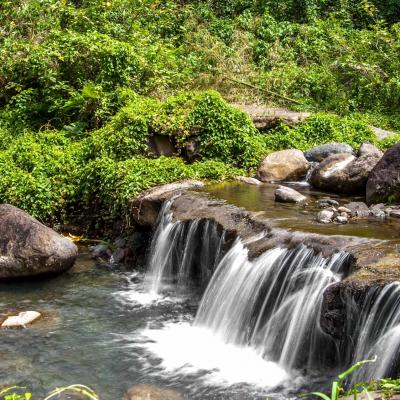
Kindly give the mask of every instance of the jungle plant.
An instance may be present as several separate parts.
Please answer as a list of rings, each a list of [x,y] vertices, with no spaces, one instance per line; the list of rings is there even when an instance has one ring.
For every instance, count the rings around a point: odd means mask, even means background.
[[[99,399],[95,392],[90,388],[86,386],[79,384],[73,384],[65,387],[57,388],[50,392],[43,400],[58,399],[62,393],[78,393],[88,400],[99,400]],[[26,387],[15,386],[11,386],[4,389],[0,391],[0,400],[28,400],[32,399],[32,393],[26,391]]]
[[[375,358],[370,360],[363,360],[358,362],[353,365],[348,369],[337,376],[337,377],[333,382],[330,396],[320,392],[314,392],[302,394],[300,397],[316,396],[325,400],[338,400],[340,393],[341,389],[341,385],[345,378],[363,365],[367,363],[376,362],[377,358],[375,355]],[[369,400],[373,400],[369,393],[367,389],[364,388],[363,390],[366,394]],[[356,400],[356,392],[355,396],[354,400]]]

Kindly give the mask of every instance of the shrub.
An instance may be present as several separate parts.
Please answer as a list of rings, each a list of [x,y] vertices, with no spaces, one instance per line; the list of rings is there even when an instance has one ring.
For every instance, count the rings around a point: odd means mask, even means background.
[[[306,150],[317,145],[332,142],[340,142],[349,144],[356,150],[365,140],[375,144],[376,139],[373,133],[368,126],[368,124],[361,119],[349,117],[347,118],[341,118],[337,116],[326,114],[315,114],[296,127],[292,127],[282,124],[275,129],[270,133],[266,135],[266,146],[272,150],[278,150],[288,148],[294,148],[302,150]]]

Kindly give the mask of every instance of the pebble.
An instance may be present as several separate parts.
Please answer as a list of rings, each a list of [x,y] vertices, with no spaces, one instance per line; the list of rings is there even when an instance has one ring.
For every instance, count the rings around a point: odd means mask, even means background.
[[[334,212],[332,211],[327,210],[323,210],[319,212],[317,216],[317,220],[318,222],[326,224],[332,222],[334,216]]]
[[[317,200],[317,206],[320,208],[326,208],[331,206],[338,207],[339,205],[339,203],[335,200],[328,198],[324,198]]]
[[[24,311],[26,312],[21,312],[16,316],[11,316],[6,319],[2,324],[1,327],[4,328],[23,328],[32,323],[36,320],[41,317],[41,313],[34,311]]]
[[[336,217],[336,221],[339,223],[344,224],[348,223],[348,218],[347,216],[343,216],[341,215]]]

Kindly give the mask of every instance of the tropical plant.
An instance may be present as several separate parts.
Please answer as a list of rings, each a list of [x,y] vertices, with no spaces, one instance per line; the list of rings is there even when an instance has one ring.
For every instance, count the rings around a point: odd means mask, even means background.
[[[375,358],[370,360],[363,360],[358,362],[353,365],[348,369],[337,376],[337,378],[333,381],[330,396],[326,394],[319,392],[313,392],[302,394],[300,397],[316,396],[325,400],[338,400],[340,393],[341,389],[341,385],[345,378],[363,365],[367,363],[376,362],[377,358],[375,355]],[[369,400],[373,400],[369,393],[367,389],[364,388],[363,390],[366,394]],[[356,396],[355,399],[356,400]]]
[[[50,392],[43,400],[48,400],[58,398],[63,393],[78,393],[88,400],[99,400],[97,394],[90,388],[86,386],[79,384],[73,384],[65,387],[57,388]],[[11,386],[4,389],[0,390],[0,400],[30,400],[32,397],[32,393],[26,391],[26,387],[15,386]]]

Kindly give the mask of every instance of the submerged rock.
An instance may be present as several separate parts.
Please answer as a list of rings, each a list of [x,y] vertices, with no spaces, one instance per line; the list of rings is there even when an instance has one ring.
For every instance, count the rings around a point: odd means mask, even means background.
[[[366,183],[370,172],[379,160],[379,157],[372,154],[366,154],[358,158],[346,153],[331,155],[323,161],[313,172],[311,178],[311,182],[315,187],[326,190],[342,193],[360,193],[364,192]]]
[[[4,204],[0,206],[0,279],[28,277],[38,275],[60,273],[72,267],[78,254],[77,248],[73,242],[57,233],[39,222],[23,211],[11,205]]]
[[[275,201],[279,202],[292,203],[302,203],[306,202],[307,198],[303,195],[297,191],[291,188],[283,186],[280,186],[276,189],[275,194]]]
[[[366,187],[366,198],[367,204],[371,204],[384,202],[400,202],[400,143],[388,149],[387,151],[373,169],[369,175]]]
[[[300,150],[284,150],[269,154],[263,161],[257,173],[259,179],[264,182],[269,182],[291,180],[295,181],[305,176],[309,168],[309,164]]]
[[[313,148],[304,152],[305,158],[309,161],[316,162],[320,162],[330,156],[334,154],[345,153],[352,154],[353,150],[351,146],[347,144],[343,143],[330,143],[326,144],[320,145]]]
[[[237,181],[252,185],[260,185],[262,182],[259,180],[255,178],[243,176],[240,176],[236,177],[236,179]]]
[[[145,384],[142,384],[131,387],[126,393],[123,398],[123,400],[184,400],[183,396],[178,392],[172,389],[160,388],[156,386],[152,385]]]
[[[36,320],[41,317],[41,313],[34,311],[24,311],[26,312],[21,312],[16,316],[11,316],[6,319],[1,325],[2,328],[24,328],[28,325],[32,323]]]

